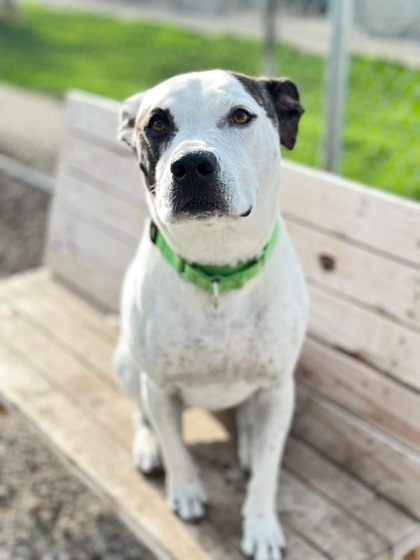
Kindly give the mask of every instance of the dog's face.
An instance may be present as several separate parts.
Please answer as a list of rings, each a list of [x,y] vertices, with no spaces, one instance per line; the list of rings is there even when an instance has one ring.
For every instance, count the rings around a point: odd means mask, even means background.
[[[124,102],[121,115],[120,138],[131,146],[137,155],[156,215],[163,223],[170,224],[194,220],[238,220],[255,212],[260,202],[277,183],[280,164],[279,143],[292,150],[296,140],[299,119],[303,112],[296,86],[287,79],[272,80],[256,79],[216,70],[177,76],[143,93],[134,96]]]

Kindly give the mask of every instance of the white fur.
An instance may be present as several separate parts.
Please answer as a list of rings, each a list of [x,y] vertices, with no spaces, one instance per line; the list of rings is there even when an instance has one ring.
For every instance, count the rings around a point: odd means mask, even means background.
[[[154,220],[171,246],[188,261],[218,265],[232,264],[258,256],[272,233],[276,219],[280,220],[280,233],[275,249],[260,274],[240,289],[223,293],[216,309],[210,294],[181,278],[164,259],[145,231],[135,258],[127,272],[122,293],[121,335],[114,363],[125,388],[136,400],[140,413],[134,451],[137,465],[145,471],[159,465],[161,450],[166,471],[168,503],[184,520],[202,517],[207,498],[197,469],[182,440],[181,413],[184,406],[199,406],[212,410],[238,406],[239,446],[241,464],[252,471],[243,511],[244,523],[243,551],[259,560],[280,560],[284,539],[275,508],[276,485],[283,448],[290,425],[294,403],[293,373],[303,340],[307,319],[307,297],[303,277],[284,224],[278,214],[280,158],[278,133],[263,109],[235,78],[222,70],[175,77],[143,94],[137,109],[138,119],[150,106],[170,108],[179,131],[163,153],[157,168],[156,197],[148,195],[149,208]],[[174,154],[197,146],[212,151],[218,159],[229,205],[229,215],[204,221],[178,220],[172,213],[169,192],[171,187],[169,165]],[[237,105],[248,109],[258,117],[246,128],[216,127],[218,123]],[[253,210],[248,217],[240,217],[251,205]]]

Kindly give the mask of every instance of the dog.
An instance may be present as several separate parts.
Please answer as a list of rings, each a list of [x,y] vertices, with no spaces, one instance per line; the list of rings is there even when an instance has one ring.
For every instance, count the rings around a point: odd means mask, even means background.
[[[207,497],[199,472],[182,439],[181,418],[184,407],[197,406],[213,411],[236,407],[240,465],[251,474],[243,507],[242,552],[259,560],[280,560],[286,543],[276,510],[276,487],[282,456],[294,409],[294,371],[307,326],[308,302],[304,278],[279,211],[281,164],[280,143],[288,149],[294,148],[302,110],[296,85],[288,79],[257,79],[221,70],[178,75],[143,93],[132,96],[122,104],[119,137],[132,148],[144,178],[147,202],[151,217],[123,283],[121,302],[121,332],[113,361],[123,387],[136,403],[137,415],[133,452],[136,466],[147,475],[164,466],[168,504],[183,520],[194,521],[204,517]]]

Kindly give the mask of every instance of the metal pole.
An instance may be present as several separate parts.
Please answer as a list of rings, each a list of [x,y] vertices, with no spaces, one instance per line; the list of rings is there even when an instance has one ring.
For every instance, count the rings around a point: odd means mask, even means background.
[[[348,85],[349,53],[354,7],[354,0],[330,0],[331,36],[328,66],[328,73],[325,138],[323,165],[325,169],[334,172],[339,172],[342,152],[342,132],[344,119],[346,96]]]
[[[7,22],[17,21],[18,17],[18,13],[17,0],[0,0],[0,5],[3,9],[0,9],[0,20],[3,19]]]
[[[263,58],[262,71],[265,76],[274,76],[277,74],[276,51],[276,17],[279,0],[265,0],[263,7],[263,25],[264,33]]]

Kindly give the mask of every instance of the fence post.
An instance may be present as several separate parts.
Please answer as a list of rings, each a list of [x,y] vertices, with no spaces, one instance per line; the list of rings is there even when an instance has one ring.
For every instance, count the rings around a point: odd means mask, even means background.
[[[354,7],[354,0],[330,0],[331,35],[328,62],[327,94],[324,150],[323,161],[323,167],[327,170],[339,173],[342,153],[342,132],[344,120],[345,105],[348,82],[349,58],[349,53]]]
[[[276,46],[276,18],[278,5],[281,0],[265,0],[262,8],[263,30],[264,33],[263,38],[263,50],[262,73],[266,76],[275,76],[277,73]]]
[[[0,21],[3,20],[7,22],[13,22],[18,20],[18,15],[19,15],[18,11],[17,0],[0,0]]]

